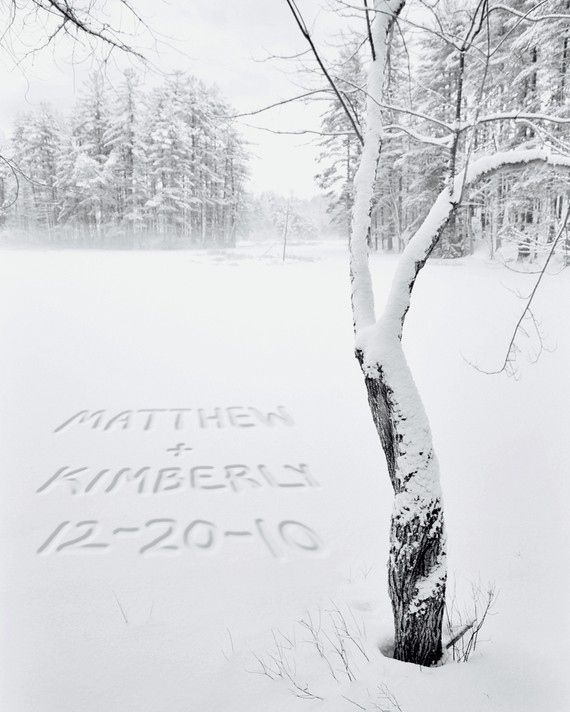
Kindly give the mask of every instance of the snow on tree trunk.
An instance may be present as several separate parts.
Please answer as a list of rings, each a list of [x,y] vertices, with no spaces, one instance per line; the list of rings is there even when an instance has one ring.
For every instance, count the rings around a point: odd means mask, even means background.
[[[373,326],[362,330],[357,336],[357,355],[364,374],[370,408],[386,458],[388,470],[394,492],[394,504],[392,512],[388,569],[389,590],[394,617],[394,657],[400,660],[431,666],[440,659],[442,651],[441,642],[446,580],[446,561],[445,534],[438,464],[434,451],[428,419],[408,365],[401,342],[401,328],[415,274],[405,277],[405,266],[410,264],[405,253],[392,287],[393,294],[383,315]],[[430,232],[439,235],[453,211],[453,205],[447,200],[448,209],[438,211],[438,225],[429,225]],[[398,290],[402,290],[402,299],[395,299]]]
[[[368,71],[366,117],[366,128],[360,162],[354,178],[354,198],[350,242],[350,270],[352,286],[351,295],[355,331],[374,323],[374,299],[371,279],[368,264],[368,250],[374,189],[383,135],[381,105],[388,48],[388,41],[395,20],[405,4],[405,0],[375,0],[374,7],[379,11],[372,26],[371,32],[375,58],[371,63]]]
[[[401,328],[416,273],[406,275],[409,258],[404,258],[394,284],[390,306],[381,320],[375,321],[372,285],[368,262],[368,235],[370,231],[372,198],[382,140],[382,118],[380,110],[389,37],[394,21],[405,2],[400,1],[376,3],[377,9],[388,10],[393,14],[377,14],[373,28],[373,39],[376,56],[369,69],[366,132],[360,165],[355,180],[355,197],[350,248],[353,314],[356,338],[356,354],[364,374],[370,408],[384,451],[395,496],[392,516],[388,570],[390,594],[394,616],[395,636],[394,658],[424,665],[434,665],[441,656],[441,632],[446,583],[445,540],[438,467],[433,448],[429,424],[401,345]],[[440,231],[451,213],[450,209],[443,217]]]
[[[371,222],[372,197],[382,142],[382,117],[380,109],[389,35],[396,17],[405,1],[382,1],[375,4],[379,10],[372,30],[376,56],[369,69],[366,131],[360,166],[356,176],[350,247],[351,296],[355,334],[355,351],[364,375],[372,416],[382,444],[395,496],[392,516],[388,573],[395,628],[394,657],[404,661],[425,665],[437,664],[442,652],[442,626],[447,572],[445,532],[438,466],[427,417],[402,348],[402,330],[416,279],[461,200],[463,189],[506,165],[525,165],[544,162],[569,168],[570,159],[543,149],[517,149],[479,158],[450,178],[401,255],[382,316],[376,320],[372,280],[368,260],[368,238]]]
[[[382,443],[395,496],[391,522],[388,580],[395,625],[394,655],[396,659],[428,666],[436,663],[441,658],[441,635],[446,580],[445,535],[437,459],[435,455],[428,421],[399,340],[397,336],[385,334],[383,343],[390,346],[384,357],[376,362],[377,375],[372,375],[369,367],[362,361],[371,412]]]

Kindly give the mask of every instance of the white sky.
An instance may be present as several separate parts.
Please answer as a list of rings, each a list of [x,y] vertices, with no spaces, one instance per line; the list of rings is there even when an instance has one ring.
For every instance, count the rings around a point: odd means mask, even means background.
[[[190,72],[208,83],[216,83],[238,112],[248,111],[303,92],[293,82],[301,80],[294,73],[295,62],[282,60],[260,61],[270,54],[289,55],[307,49],[284,0],[133,0],[135,8],[157,34],[168,36],[157,53],[151,50],[145,54],[163,71],[182,70]],[[60,111],[69,110],[74,102],[74,94],[89,70],[89,62],[71,66],[69,44],[62,42],[55,51],[47,50],[26,63],[24,71],[14,67],[14,62],[5,51],[0,57],[3,78],[0,111],[0,127],[7,136],[15,115],[41,101],[48,101]],[[251,189],[258,191],[266,189],[308,197],[319,192],[314,182],[316,148],[309,144],[309,136],[282,136],[243,127],[255,156],[251,163]],[[325,56],[334,59],[343,22],[324,6],[325,0],[299,0],[299,5]],[[243,121],[279,130],[317,129],[319,122],[317,105],[292,104]],[[36,42],[37,24],[26,37],[29,43]],[[150,83],[157,78],[149,76]]]

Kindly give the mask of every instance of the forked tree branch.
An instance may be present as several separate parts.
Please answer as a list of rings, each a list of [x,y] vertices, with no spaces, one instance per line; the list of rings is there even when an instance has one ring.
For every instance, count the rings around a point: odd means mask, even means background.
[[[408,242],[402,254],[392,283],[387,307],[381,321],[390,322],[400,336],[409,306],[416,278],[433,250],[449,220],[460,204],[460,197],[463,187],[469,187],[481,179],[505,167],[526,167],[533,164],[546,164],[566,170],[570,170],[570,157],[553,153],[544,147],[535,149],[516,149],[478,158],[469,164],[467,171],[456,174],[452,190],[447,186],[442,190],[421,225]]]
[[[48,39],[48,44],[61,29],[67,30],[72,27],[77,33],[85,35],[103,43],[112,49],[116,49],[134,56],[140,60],[145,60],[144,55],[127,42],[122,39],[120,30],[111,26],[105,19],[98,18],[95,13],[96,3],[92,2],[88,4],[86,8],[79,7],[73,0],[31,0],[32,5],[57,19],[61,22],[56,30]],[[128,0],[120,0],[120,2],[139,23],[146,25],[140,16],[136,12]],[[15,14],[17,12],[18,0],[12,0]]]

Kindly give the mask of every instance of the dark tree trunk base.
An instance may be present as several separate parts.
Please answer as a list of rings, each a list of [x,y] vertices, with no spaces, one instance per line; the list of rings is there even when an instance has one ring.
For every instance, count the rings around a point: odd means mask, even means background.
[[[392,517],[388,571],[389,591],[393,609],[395,634],[393,656],[397,660],[428,666],[436,665],[442,657],[442,628],[446,589],[445,540],[442,504],[438,492],[439,485],[436,461],[426,419],[426,435],[429,445],[410,442],[408,424],[417,414],[404,413],[393,384],[387,382],[380,364],[377,377],[364,376],[371,412],[385,455],[389,474],[396,498]],[[427,473],[433,477],[434,491],[426,490],[415,481]],[[408,462],[413,462],[417,469],[404,470]],[[356,353],[357,357],[362,367],[362,354]]]

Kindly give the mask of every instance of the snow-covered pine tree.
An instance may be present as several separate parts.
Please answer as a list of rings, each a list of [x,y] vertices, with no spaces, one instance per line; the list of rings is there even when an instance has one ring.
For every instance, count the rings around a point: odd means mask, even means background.
[[[144,227],[144,204],[147,192],[146,157],[143,144],[141,121],[144,107],[139,80],[135,72],[127,69],[116,91],[110,97],[110,113],[108,125],[104,138],[105,143],[111,152],[116,207],[115,220],[124,230],[128,243],[137,245],[137,240]]]
[[[146,202],[147,218],[150,223],[149,227],[159,235],[169,238],[174,243],[179,240],[183,232],[189,205],[185,180],[190,173],[191,159],[191,138],[185,118],[185,110],[188,105],[188,84],[182,73],[175,73],[151,93],[145,131],[145,150],[147,161],[149,184],[149,195]]]
[[[83,89],[74,111],[62,130],[45,107],[22,118],[15,127],[13,141],[14,157],[24,176],[29,168],[29,181],[22,181],[19,199],[11,209],[11,220],[17,219],[24,230],[46,226],[60,239],[85,239],[90,244],[128,244],[199,245],[234,245],[238,223],[243,213],[243,192],[247,174],[247,148],[233,121],[227,117],[233,113],[218,91],[181,72],[174,73],[146,96],[135,73],[127,70],[117,85],[111,85],[102,74],[93,74]],[[14,175],[6,168],[5,182]]]
[[[226,123],[221,132],[222,143],[221,150],[222,163],[220,167],[222,179],[220,199],[219,198],[220,214],[219,222],[220,230],[220,241],[223,246],[236,246],[236,233],[243,195],[243,188],[247,175],[247,157],[244,146],[238,133],[230,122]]]
[[[60,221],[73,223],[77,229],[83,228],[90,243],[102,244],[104,228],[115,222],[118,210],[116,192],[114,182],[114,157],[107,139],[110,127],[110,113],[104,76],[99,72],[93,72],[84,87],[71,121],[72,126],[59,167],[58,186],[61,196]]]
[[[13,161],[20,171],[19,190],[17,209],[19,226],[31,233],[46,231],[49,239],[53,238],[53,232],[58,213],[57,172],[61,134],[58,122],[47,104],[41,104],[37,111],[28,113],[17,119],[12,142],[13,154]]]

